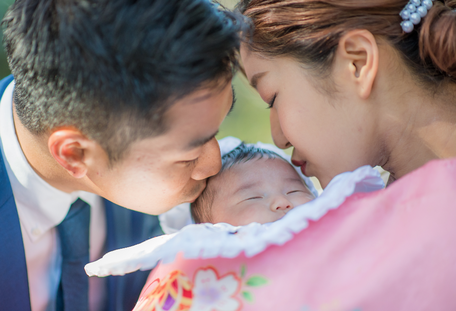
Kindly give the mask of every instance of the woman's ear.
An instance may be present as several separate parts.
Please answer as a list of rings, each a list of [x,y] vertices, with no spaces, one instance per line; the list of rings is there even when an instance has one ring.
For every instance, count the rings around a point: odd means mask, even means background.
[[[94,142],[90,140],[80,132],[74,129],[60,129],[53,132],[48,139],[48,147],[53,158],[72,176],[79,179],[85,177],[87,173],[86,155],[94,143]]]
[[[340,40],[336,53],[342,62],[340,63],[344,68],[342,69],[348,70],[350,77],[350,81],[354,82],[358,94],[362,99],[366,99],[370,96],[375,79],[377,75],[379,60],[379,53],[376,39],[368,30],[353,30],[345,34]]]

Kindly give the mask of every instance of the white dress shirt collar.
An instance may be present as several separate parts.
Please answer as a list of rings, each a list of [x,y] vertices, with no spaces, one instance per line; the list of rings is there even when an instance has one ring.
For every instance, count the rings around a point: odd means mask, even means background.
[[[6,89],[1,99],[0,106],[0,129],[1,147],[7,172],[9,177],[21,223],[23,227],[29,235],[32,241],[39,239],[45,232],[61,223],[68,212],[71,205],[79,197],[91,205],[98,201],[99,197],[94,194],[81,191],[70,193],[66,193],[51,186],[42,179],[31,167],[23,153],[15,132],[12,107],[13,101],[14,80]]]

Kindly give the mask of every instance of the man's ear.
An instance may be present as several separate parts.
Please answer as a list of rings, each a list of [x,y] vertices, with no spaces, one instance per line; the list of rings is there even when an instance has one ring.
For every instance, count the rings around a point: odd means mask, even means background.
[[[379,60],[379,52],[377,42],[374,36],[368,30],[353,30],[345,34],[340,40],[336,54],[339,59],[342,60],[341,65],[349,70],[350,75],[349,79],[355,83],[357,93],[362,99],[366,99],[370,96],[375,79],[377,75]]]
[[[90,140],[79,131],[75,129],[60,129],[53,132],[48,139],[48,147],[54,159],[72,176],[79,179],[86,176],[88,167],[86,161],[87,161],[86,156],[94,142]]]

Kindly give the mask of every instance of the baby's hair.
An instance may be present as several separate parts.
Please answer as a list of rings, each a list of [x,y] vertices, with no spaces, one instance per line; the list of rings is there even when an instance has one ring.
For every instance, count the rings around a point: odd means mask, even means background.
[[[241,143],[240,145],[222,157],[222,166],[220,172],[215,176],[220,176],[224,172],[237,165],[243,163],[253,160],[257,160],[262,158],[271,159],[280,159],[289,163],[285,159],[276,153],[270,150],[257,147],[254,145],[246,145],[245,143]],[[195,223],[211,222],[211,208],[216,192],[215,188],[210,186],[212,178],[207,179],[207,187],[191,206],[191,214]]]

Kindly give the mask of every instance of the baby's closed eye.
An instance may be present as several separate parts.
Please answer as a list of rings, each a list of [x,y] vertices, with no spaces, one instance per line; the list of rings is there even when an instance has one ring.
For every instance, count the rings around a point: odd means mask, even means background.
[[[290,191],[286,193],[287,195],[295,193],[304,193],[304,191],[302,190],[294,190]]]
[[[246,201],[249,200],[261,199],[264,197],[258,196],[254,196],[256,197],[251,197],[247,199],[246,200]]]

